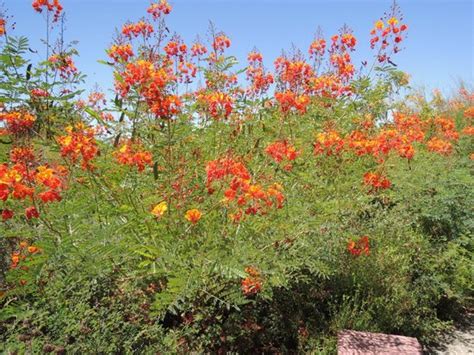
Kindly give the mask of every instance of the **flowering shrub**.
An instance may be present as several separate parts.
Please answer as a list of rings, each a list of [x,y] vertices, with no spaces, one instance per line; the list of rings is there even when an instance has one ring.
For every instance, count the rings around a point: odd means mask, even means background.
[[[395,68],[394,61],[409,31],[396,4],[367,30],[377,75],[366,62],[359,69],[352,58],[362,40],[346,25],[328,39],[319,30],[305,52],[286,51],[273,62],[273,72],[264,65],[264,56],[256,48],[247,55],[248,67],[239,70],[237,60],[228,54],[232,49],[231,38],[211,25],[208,42],[187,43],[177,34],[171,35],[165,22],[174,9],[166,0],[158,0],[143,9],[143,19],[125,23],[113,39],[103,63],[114,78],[114,98],[96,90],[83,97],[80,89],[83,77],[74,61],[77,52],[71,47],[46,45],[46,56],[37,63],[30,59],[28,39],[14,36],[9,17],[0,16],[1,53],[0,58],[0,306],[0,348],[6,352],[152,353],[223,352],[253,353],[334,352],[336,331],[345,328],[413,335],[428,343],[472,302],[472,186],[474,94],[464,87],[451,99],[436,93],[430,102],[409,90],[407,75]],[[42,12],[48,28],[61,23],[64,9],[59,1],[33,1],[33,11]]]

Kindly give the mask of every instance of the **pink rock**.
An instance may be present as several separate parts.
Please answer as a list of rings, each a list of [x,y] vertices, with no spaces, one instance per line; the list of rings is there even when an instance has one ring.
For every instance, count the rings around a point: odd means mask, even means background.
[[[422,354],[422,347],[416,338],[378,333],[363,332],[348,330],[344,330],[338,333],[338,355],[346,355],[377,354],[394,355],[398,354],[409,355]]]

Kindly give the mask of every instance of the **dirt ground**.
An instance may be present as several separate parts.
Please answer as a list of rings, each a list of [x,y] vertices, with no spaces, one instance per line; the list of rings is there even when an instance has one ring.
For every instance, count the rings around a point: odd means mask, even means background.
[[[468,318],[464,324],[457,326],[455,331],[451,334],[447,335],[440,340],[440,345],[434,349],[430,349],[427,353],[432,354],[443,355],[447,354],[452,355],[457,355],[474,354],[474,314],[470,314]]]

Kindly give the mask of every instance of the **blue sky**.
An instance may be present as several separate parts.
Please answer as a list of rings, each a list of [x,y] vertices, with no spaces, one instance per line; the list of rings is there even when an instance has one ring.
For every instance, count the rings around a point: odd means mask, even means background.
[[[270,67],[282,49],[288,49],[293,45],[306,51],[318,26],[322,28],[326,37],[332,35],[345,23],[351,27],[359,41],[356,60],[371,58],[372,53],[369,48],[369,32],[373,24],[390,6],[392,0],[170,0],[174,10],[167,19],[169,29],[179,33],[188,43],[198,34],[205,39],[209,21],[213,21],[218,29],[224,31],[232,39],[232,46],[229,52],[244,62],[247,53],[256,46],[263,54],[266,65]],[[454,89],[458,80],[462,79],[471,85],[474,81],[473,47],[474,16],[472,0],[400,0],[399,3],[405,16],[405,21],[409,26],[409,33],[405,43],[405,48],[394,60],[400,68],[410,74],[414,87],[425,87],[429,91],[436,87],[447,93]],[[67,16],[66,40],[77,40],[80,57],[76,59],[76,65],[88,76],[87,84],[90,88],[97,82],[103,90],[109,88],[112,82],[111,70],[96,60],[106,58],[104,50],[109,46],[116,27],[120,27],[126,20],[136,20],[145,15],[149,0],[62,0]],[[44,18],[31,9],[31,0],[3,0],[5,6],[16,22],[16,33],[30,36],[33,47],[45,53],[40,41],[44,36]]]

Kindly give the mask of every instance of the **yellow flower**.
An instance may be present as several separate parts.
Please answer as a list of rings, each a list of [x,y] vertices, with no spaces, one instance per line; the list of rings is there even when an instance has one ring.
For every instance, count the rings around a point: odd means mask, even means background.
[[[153,208],[151,212],[154,216],[158,218],[164,215],[164,213],[168,210],[168,206],[166,202],[164,201],[162,201]]]
[[[398,23],[398,19],[397,19],[394,17],[391,18],[386,22],[390,25],[397,25]]]

